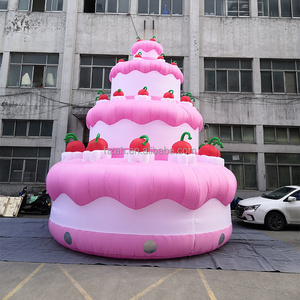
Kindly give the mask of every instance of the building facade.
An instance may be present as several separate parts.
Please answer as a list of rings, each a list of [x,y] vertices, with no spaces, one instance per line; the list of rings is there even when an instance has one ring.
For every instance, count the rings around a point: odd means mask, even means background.
[[[203,117],[205,125],[200,134],[200,142],[207,142],[211,137],[218,136],[223,143],[222,155],[228,168],[236,175],[238,183],[237,196],[245,197],[259,194],[286,184],[300,184],[300,1],[294,0],[115,0],[1,0],[0,5],[0,116],[0,195],[15,195],[26,185],[34,191],[40,191],[45,185],[45,180],[48,169],[59,160],[65,148],[64,138],[67,132],[74,132],[80,141],[88,142],[88,131],[85,125],[85,117],[89,108],[93,106],[99,88],[110,93],[109,71],[119,58],[131,59],[131,47],[137,37],[148,39],[155,35],[164,48],[167,61],[176,60],[183,72],[185,80],[182,86],[182,93],[191,92],[195,98],[195,105]]]

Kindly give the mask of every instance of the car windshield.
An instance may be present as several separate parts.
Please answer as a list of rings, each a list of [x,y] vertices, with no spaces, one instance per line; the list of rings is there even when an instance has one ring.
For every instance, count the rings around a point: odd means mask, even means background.
[[[296,189],[292,188],[293,187],[282,187],[280,188],[275,190],[269,193],[262,195],[262,197],[270,199],[279,199],[285,196]]]

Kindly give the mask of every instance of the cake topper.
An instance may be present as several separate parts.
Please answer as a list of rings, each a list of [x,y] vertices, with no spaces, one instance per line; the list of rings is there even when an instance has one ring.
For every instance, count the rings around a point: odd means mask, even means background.
[[[66,148],[66,152],[81,152],[85,151],[85,147],[83,143],[79,141],[76,135],[72,133],[67,133],[64,139],[64,140],[67,144]],[[68,141],[69,139],[73,139],[73,141],[69,142]]]
[[[220,151],[214,146],[219,144],[220,148],[224,148],[222,143],[221,142],[219,138],[215,137],[214,137],[209,140],[208,144],[201,144],[199,147],[199,155],[213,156],[217,157],[221,157]]]

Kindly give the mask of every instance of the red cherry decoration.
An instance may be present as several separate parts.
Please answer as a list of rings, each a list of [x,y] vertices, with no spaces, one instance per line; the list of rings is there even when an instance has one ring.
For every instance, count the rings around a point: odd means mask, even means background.
[[[184,102],[188,102],[192,104],[194,106],[193,102],[195,102],[195,100],[191,93],[187,93],[185,96],[181,97],[181,100],[179,101]]]
[[[137,42],[143,41],[142,40],[138,35],[136,39],[137,39]]]
[[[142,52],[138,52],[135,56],[135,58],[141,58],[142,56]]]
[[[120,89],[116,90],[113,94],[113,96],[124,96],[124,94],[122,90]]]
[[[143,135],[138,138],[133,140],[130,144],[130,149],[131,151],[142,152],[149,152],[150,150],[150,144],[148,143],[149,139],[150,138],[146,135]]]
[[[216,144],[220,146],[220,148],[224,148],[219,138],[215,137],[214,137],[209,140],[208,144],[202,144],[199,146],[199,150],[198,154],[200,155],[204,155],[217,157],[221,157],[221,153],[220,152],[215,146]],[[215,141],[217,142],[214,142]]]
[[[156,36],[154,36],[149,40],[152,41],[156,42]]]
[[[162,54],[159,54],[161,55],[156,58],[158,59],[165,59],[165,56],[163,52]]]
[[[139,90],[138,95],[144,95],[148,96],[149,94],[148,90],[147,92],[147,89],[146,85],[143,89]]]
[[[188,135],[188,139],[191,140],[192,138],[189,132],[184,132],[181,137],[180,141],[177,142],[172,145],[172,152],[181,154],[179,153],[191,154],[192,152],[192,147],[188,142],[184,141],[185,134],[186,135]]]
[[[87,148],[86,149],[87,151],[102,150],[107,150],[108,148],[108,144],[104,139],[100,138],[100,134],[98,133],[95,139],[91,140],[88,144]]]
[[[176,65],[177,67],[177,61],[174,61],[170,64],[172,65]]]
[[[122,58],[117,61],[119,62],[124,62],[126,61]]]
[[[75,134],[71,133],[69,133],[65,136],[64,140],[67,144],[66,148],[66,152],[81,152],[85,151],[85,147],[83,143],[79,141]],[[74,140],[68,143],[69,138]]]
[[[105,94],[104,93],[102,90],[99,90],[97,94],[100,96],[95,98],[97,99],[95,99],[96,101],[99,100],[109,100],[108,96]]]
[[[164,94],[163,97],[164,98],[174,98],[174,94],[173,96],[174,91],[172,90],[170,90]]]

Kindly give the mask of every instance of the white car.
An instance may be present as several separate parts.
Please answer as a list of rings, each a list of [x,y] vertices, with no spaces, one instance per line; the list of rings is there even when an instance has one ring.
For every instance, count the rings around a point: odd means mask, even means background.
[[[293,186],[284,186],[262,196],[250,198],[239,201],[235,209],[236,215],[246,223],[263,224],[270,230],[274,230],[278,231],[284,229],[286,224],[300,224],[300,186]]]

